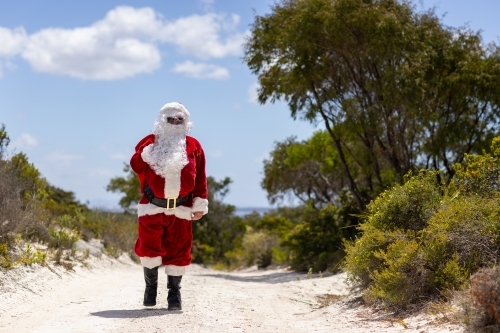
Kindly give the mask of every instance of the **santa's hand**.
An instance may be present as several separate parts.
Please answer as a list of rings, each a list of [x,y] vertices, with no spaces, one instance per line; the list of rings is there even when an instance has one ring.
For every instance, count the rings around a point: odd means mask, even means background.
[[[199,211],[195,212],[193,212],[192,215],[192,220],[197,220],[201,219],[202,215],[203,217],[203,212]]]

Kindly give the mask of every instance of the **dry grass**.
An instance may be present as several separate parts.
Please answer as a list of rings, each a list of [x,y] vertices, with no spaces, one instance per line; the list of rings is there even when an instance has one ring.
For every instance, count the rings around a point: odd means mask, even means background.
[[[318,308],[322,308],[330,306],[330,305],[340,301],[344,299],[346,296],[341,295],[327,294],[323,294],[325,295],[320,295],[316,296],[316,301],[319,303]]]

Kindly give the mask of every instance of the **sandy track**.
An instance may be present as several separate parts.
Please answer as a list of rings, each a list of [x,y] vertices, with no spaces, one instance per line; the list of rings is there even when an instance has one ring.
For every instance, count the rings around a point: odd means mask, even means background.
[[[141,305],[144,287],[142,268],[123,256],[119,261],[108,259],[91,259],[90,268],[76,267],[74,271],[66,271],[59,266],[45,267],[21,267],[1,273],[0,288],[0,332],[205,332],[209,333],[228,332],[401,332],[460,332],[460,328],[456,326],[437,326],[431,323],[432,319],[423,315],[403,320],[408,329],[390,320],[382,313],[375,313],[353,301],[344,283],[345,275],[307,278],[305,274],[276,270],[223,273],[192,265],[182,280],[183,311],[166,311],[166,275],[160,271],[158,305],[152,308],[145,308]]]

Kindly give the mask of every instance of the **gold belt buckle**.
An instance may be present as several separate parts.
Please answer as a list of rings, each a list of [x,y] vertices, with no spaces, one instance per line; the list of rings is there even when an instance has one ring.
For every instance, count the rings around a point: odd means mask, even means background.
[[[167,202],[166,209],[169,210],[174,210],[176,207],[176,202],[177,198],[167,198]],[[170,206],[171,206],[170,203],[172,201],[173,201],[173,205],[171,209]]]

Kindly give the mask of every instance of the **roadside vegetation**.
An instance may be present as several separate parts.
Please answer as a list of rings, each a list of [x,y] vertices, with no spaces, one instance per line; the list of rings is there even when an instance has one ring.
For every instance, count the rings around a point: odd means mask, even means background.
[[[500,327],[500,212],[500,48],[495,44],[484,45],[480,33],[465,27],[446,27],[431,9],[420,13],[412,1],[382,0],[281,0],[272,6],[269,14],[256,16],[246,43],[243,61],[257,77],[260,85],[258,96],[261,103],[287,102],[291,118],[316,124],[319,128],[310,138],[300,141],[293,137],[276,143],[263,165],[262,187],[267,193],[269,202],[280,207],[263,214],[235,215],[236,208],[224,202],[232,181],[228,177],[220,180],[208,177],[210,213],[193,224],[193,262],[226,270],[255,265],[263,269],[275,264],[311,273],[346,271],[353,287],[361,291],[365,302],[399,313],[426,308],[441,319],[464,324],[468,332],[498,332]],[[53,260],[68,265],[76,240],[101,239],[107,254],[116,257],[123,253],[131,254],[136,236],[136,219],[133,208],[140,198],[138,178],[126,164],[122,175],[111,179],[107,189],[121,194],[122,213],[110,213],[92,210],[75,200],[74,194],[50,185],[22,153],[7,155],[9,138],[3,125],[0,131],[0,265],[4,268]]]
[[[0,267],[11,268],[17,265],[39,264],[44,265],[50,260],[71,270],[76,260],[83,260],[89,256],[88,252],[75,250],[74,244],[79,240],[99,239],[107,255],[117,257],[123,253],[131,253],[137,233],[135,217],[126,213],[111,213],[91,209],[75,200],[74,193],[52,186],[22,152],[10,155],[7,149],[10,139],[3,123],[0,127]]]
[[[473,31],[466,26],[456,28],[444,25],[433,10],[419,11],[416,2],[391,0],[282,0],[272,6],[269,14],[256,16],[246,43],[244,61],[259,81],[258,99],[262,104],[282,101],[288,104],[291,118],[316,124],[323,127],[308,140],[299,142],[293,137],[276,144],[264,166],[263,186],[272,203],[291,197],[304,202],[305,211],[312,206],[316,211],[313,218],[304,216],[287,237],[302,234],[307,241],[282,243],[299,247],[289,247],[291,263],[301,261],[312,267],[320,267],[323,258],[327,257],[328,267],[339,267],[347,272],[353,285],[362,291],[366,302],[399,312],[426,307],[443,310],[453,299],[460,300],[460,319],[470,332],[495,332],[499,330],[500,298],[496,298],[499,278],[496,266],[499,259],[498,198],[499,191],[500,49],[496,43],[484,44],[480,32]],[[315,245],[324,245],[323,237],[329,238],[331,247],[320,249]],[[318,223],[320,218],[329,216],[329,222]],[[345,256],[336,257],[334,248]],[[454,317],[448,313],[443,318]]]

